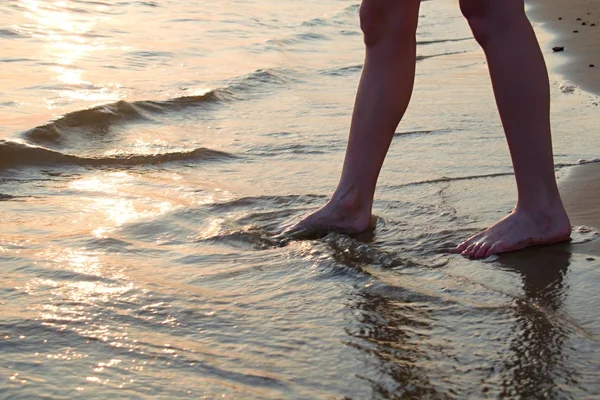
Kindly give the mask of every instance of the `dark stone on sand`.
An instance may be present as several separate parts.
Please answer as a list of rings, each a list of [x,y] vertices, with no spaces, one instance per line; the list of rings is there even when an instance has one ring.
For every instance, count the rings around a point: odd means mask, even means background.
[[[592,257],[589,257],[585,259],[588,261],[593,261],[596,259]]]
[[[596,66],[594,64],[590,64],[590,65],[588,66],[592,68]]]
[[[581,25],[584,26],[588,24],[586,22],[582,22]]]
[[[558,20],[562,20],[562,17],[559,17]]]
[[[564,51],[564,46],[556,46],[552,48],[553,52],[560,52]]]
[[[573,33],[578,33],[579,31],[578,30],[574,30]]]
[[[577,21],[581,21],[583,19],[579,18],[576,18]]]
[[[595,25],[597,24],[594,23],[590,24],[590,26],[597,26]]]

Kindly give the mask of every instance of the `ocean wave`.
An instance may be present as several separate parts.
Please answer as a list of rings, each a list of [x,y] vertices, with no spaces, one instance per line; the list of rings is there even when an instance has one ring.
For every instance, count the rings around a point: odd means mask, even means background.
[[[450,182],[466,180],[482,179],[489,178],[493,178],[514,175],[514,173],[510,172],[501,172],[497,173],[494,173],[477,175],[473,175],[457,177],[445,177],[445,176],[435,179],[426,180],[410,182],[403,184],[389,186],[389,188],[397,189],[405,187],[432,184]]]
[[[308,195],[288,195],[274,196],[264,195],[243,197],[227,201],[219,202],[210,204],[210,206],[214,212],[229,212],[230,210],[247,207],[259,206],[264,209],[265,204],[288,208],[298,205],[310,205],[317,201],[328,198],[324,195],[306,194]]]
[[[258,43],[254,45],[252,51],[258,53],[262,53],[266,51],[289,52],[299,51],[302,52],[307,51],[306,48],[298,47],[297,46],[317,41],[329,41],[333,39],[330,36],[313,32],[307,32],[305,33],[301,33],[278,38],[269,39],[262,43]]]
[[[231,154],[206,148],[200,148],[151,154],[119,153],[90,157],[67,154],[42,147],[34,146],[19,142],[0,140],[0,169],[40,165],[69,165],[92,166],[111,166],[115,165],[128,166],[158,164],[177,161],[222,160],[236,158]]]
[[[329,21],[325,18],[312,18],[301,23],[301,26],[306,26],[310,27],[317,26],[325,26],[329,25]]]
[[[319,70],[320,74],[328,76],[345,76],[355,74],[361,71],[364,65],[361,64],[354,65],[345,66],[341,67],[329,68]],[[416,55],[416,61],[421,61],[432,58],[453,55],[465,53],[464,51],[460,51],[456,52],[446,52],[437,54],[425,55]]]
[[[88,109],[73,111],[43,125],[25,131],[21,136],[29,142],[47,146],[60,145],[69,133],[92,133],[96,135],[106,135],[114,125],[143,121],[150,121],[158,114],[234,100],[245,100],[248,92],[255,92],[270,85],[281,85],[287,81],[285,71],[260,69],[239,78],[234,78],[221,88],[213,89],[198,94],[182,96],[164,100],[120,101],[97,106]]]
[[[249,247],[258,250],[265,250],[283,246],[288,243],[270,237],[263,229],[253,226],[249,226],[242,229],[227,230],[227,231],[208,237],[200,238],[193,240],[196,242],[210,242],[228,245],[234,247]]]
[[[180,97],[163,101],[138,101],[128,102],[123,100],[86,109],[68,113],[57,119],[24,132],[22,136],[33,143],[50,143],[59,144],[63,138],[62,134],[71,129],[84,129],[97,133],[106,133],[111,126],[132,121],[150,120],[153,113],[193,106],[208,102],[219,101],[219,95],[217,89],[200,95]]]
[[[405,187],[424,185],[458,181],[481,179],[494,178],[514,175],[514,172],[499,172],[495,173],[449,177],[443,176],[439,178],[419,181],[410,182],[402,184],[387,186],[391,189],[399,189]],[[589,160],[580,160],[576,163],[558,163],[554,165],[554,169],[559,169],[594,163],[600,163],[600,158]],[[396,133],[396,135],[430,133],[427,131],[415,131],[417,132]],[[436,132],[445,132],[443,131],[433,131]]]
[[[279,157],[286,154],[290,155],[305,154],[313,155],[320,154],[327,154],[327,152],[331,150],[331,144],[323,145],[315,145],[299,143],[284,143],[286,144],[274,145],[262,145],[254,147],[246,151],[246,154],[263,157]]]
[[[394,136],[400,136],[419,135],[426,135],[442,133],[449,133],[454,132],[457,130],[444,129],[440,129],[438,130],[420,130],[408,131],[396,132],[395,131]]]
[[[334,76],[343,76],[355,74],[361,71],[363,67],[362,63],[357,65],[353,65],[341,67],[323,69],[319,72],[323,75]]]
[[[293,79],[291,71],[279,68],[280,69],[259,69],[242,77],[231,80],[225,91],[237,99],[242,100],[239,96],[248,91],[273,85],[277,86],[282,85]]]
[[[425,45],[442,43],[459,42],[463,41],[474,40],[472,37],[468,37],[464,38],[445,39],[429,40],[425,40],[417,41],[417,45]]]

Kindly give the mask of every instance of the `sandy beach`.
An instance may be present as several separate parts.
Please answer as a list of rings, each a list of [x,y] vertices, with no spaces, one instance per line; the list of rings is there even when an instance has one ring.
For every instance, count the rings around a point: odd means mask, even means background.
[[[592,0],[553,1],[530,0],[529,15],[533,22],[554,34],[553,39],[542,48],[549,67],[577,85],[580,89],[596,95],[600,94],[600,37],[600,3]],[[572,168],[566,176],[559,181],[560,190],[572,224],[575,228],[580,227],[599,228],[600,224],[600,164],[594,163],[586,163]],[[570,248],[575,252],[600,254],[600,242],[594,241],[590,243],[574,245]],[[589,132],[588,140],[592,140],[598,132]],[[552,51],[556,47],[564,47],[563,51]],[[561,63],[557,68],[552,64]]]
[[[600,95],[600,39],[600,3],[594,0],[552,1],[532,0],[527,2],[530,6],[528,13],[533,22],[554,33],[554,38],[543,49],[548,64],[554,64],[558,59],[561,64],[557,71],[567,79],[572,81],[585,91]],[[563,51],[552,51],[556,47],[562,47]]]

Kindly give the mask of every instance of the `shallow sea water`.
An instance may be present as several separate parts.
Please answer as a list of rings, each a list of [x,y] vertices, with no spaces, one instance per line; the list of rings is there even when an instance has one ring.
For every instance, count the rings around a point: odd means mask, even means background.
[[[355,1],[91,1],[8,0],[0,3],[0,121],[0,262],[3,280],[0,290],[0,398],[138,398],[383,399],[510,398],[579,399],[600,397],[600,322],[598,318],[600,261],[572,248],[596,238],[594,226],[574,233],[573,244],[550,246],[475,262],[444,251],[509,212],[515,199],[510,161],[494,105],[485,62],[453,0],[433,0],[422,2],[416,87],[411,106],[396,135],[379,182],[375,208],[378,221],[374,234],[356,238],[331,234],[320,240],[283,243],[272,238],[278,227],[322,205],[337,183],[363,54]],[[552,75],[555,159],[559,178],[582,159],[591,160],[600,155],[600,142],[594,139],[599,99],[578,88],[571,93],[560,90],[563,77]]]

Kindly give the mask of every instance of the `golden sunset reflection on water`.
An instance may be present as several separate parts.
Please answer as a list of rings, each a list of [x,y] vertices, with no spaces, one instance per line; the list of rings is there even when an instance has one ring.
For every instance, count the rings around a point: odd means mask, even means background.
[[[107,50],[102,37],[96,37],[90,33],[98,23],[106,21],[108,17],[95,14],[74,13],[67,1],[55,2],[50,5],[32,0],[21,0],[19,4],[23,9],[23,15],[25,22],[20,26],[14,26],[17,31],[27,32],[32,36],[45,41],[38,55],[47,67],[52,80],[59,83],[53,91],[53,96],[45,98],[44,102],[48,110],[59,111],[63,107],[75,102],[86,102],[92,105],[125,99],[126,94],[119,82],[99,81],[93,77],[98,75],[96,71],[88,71],[79,64],[85,64],[86,59],[102,56],[98,53]]]
[[[32,309],[37,312],[38,317],[43,324],[61,330],[73,330],[85,336],[106,341],[110,339],[117,341],[123,339],[127,334],[118,330],[113,330],[105,326],[92,323],[98,316],[85,310],[91,304],[106,305],[117,301],[134,287],[125,275],[113,265],[114,261],[103,252],[83,249],[63,248],[51,247],[37,254],[38,264],[56,264],[56,276],[49,278],[33,278],[27,282],[20,288],[30,295],[46,292],[49,297]],[[48,356],[56,359],[73,356],[67,354],[54,354]],[[72,275],[80,278],[74,280],[65,278]]]
[[[121,171],[77,179],[68,184],[68,188],[90,194],[81,198],[86,203],[77,205],[83,215],[78,219],[88,224],[91,220],[96,227],[92,227],[92,234],[100,238],[105,237],[111,231],[128,223],[146,218],[152,218],[174,210],[178,205],[170,201],[153,201],[148,197],[136,192],[130,185],[134,185],[136,178],[128,172]]]
[[[489,81],[485,60],[462,18],[455,0],[422,2],[417,88],[382,171],[373,212],[377,217],[376,232],[358,237],[333,233],[314,240],[281,240],[280,231],[326,203],[340,176],[364,54],[356,1],[176,0],[0,0],[3,73],[0,77],[0,259],[5,284],[0,290],[0,376],[5,376],[8,397],[111,398],[160,396],[166,398],[335,398],[442,397],[456,394],[528,397],[518,390],[525,384],[557,398],[580,398],[599,389],[591,366],[600,354],[583,332],[599,333],[592,305],[598,263],[545,250],[544,277],[493,259],[480,264],[441,250],[500,217],[512,204],[514,183]],[[574,140],[593,130],[595,108],[577,91],[568,95],[557,90],[556,108],[562,115],[557,132],[558,162],[568,164],[596,156],[594,141]],[[457,379],[448,379],[448,371],[461,371]]]

